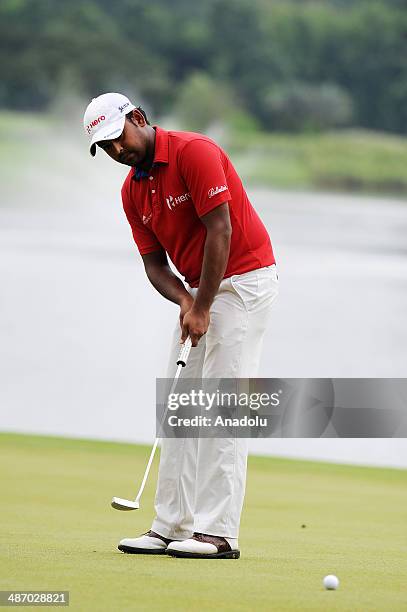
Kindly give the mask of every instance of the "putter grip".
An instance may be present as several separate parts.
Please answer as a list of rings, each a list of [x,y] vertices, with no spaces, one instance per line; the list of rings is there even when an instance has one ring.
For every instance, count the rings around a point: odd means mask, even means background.
[[[188,337],[184,343],[180,351],[177,362],[177,365],[182,365],[184,368],[187,362],[192,345],[190,337]]]

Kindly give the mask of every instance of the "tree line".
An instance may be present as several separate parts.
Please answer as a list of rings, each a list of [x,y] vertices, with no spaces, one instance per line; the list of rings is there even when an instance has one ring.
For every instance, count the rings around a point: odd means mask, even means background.
[[[303,131],[340,126],[354,126],[405,134],[407,129],[407,2],[402,0],[202,0],[196,3],[185,0],[88,0],[2,0],[0,7],[0,107],[24,110],[46,110],[59,92],[72,92],[89,98],[109,90],[126,92],[137,96],[156,114],[168,114],[173,111],[199,116],[199,101],[203,110],[222,117],[234,110],[249,123],[267,130]]]

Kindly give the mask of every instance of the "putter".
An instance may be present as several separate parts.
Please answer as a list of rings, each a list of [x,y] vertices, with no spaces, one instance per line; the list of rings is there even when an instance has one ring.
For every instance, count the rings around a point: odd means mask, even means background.
[[[151,452],[140,488],[136,497],[135,500],[129,500],[117,497],[113,497],[111,504],[111,506],[115,509],[123,511],[129,511],[141,508],[140,507],[140,499],[143,492],[158,444],[160,439],[156,438]],[[177,362],[178,367],[170,390],[169,395],[173,393],[183,367],[185,367],[187,362],[192,345],[190,337],[188,337],[184,343],[180,351]],[[168,411],[168,403],[163,417],[163,421]]]

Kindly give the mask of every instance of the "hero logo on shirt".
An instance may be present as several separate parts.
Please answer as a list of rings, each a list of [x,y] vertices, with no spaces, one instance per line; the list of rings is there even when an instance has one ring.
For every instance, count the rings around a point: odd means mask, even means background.
[[[168,207],[171,211],[177,207],[180,204],[186,201],[187,201],[191,198],[191,194],[188,192],[179,196],[175,196],[170,195],[166,198],[166,202]]]
[[[145,224],[145,225],[149,223],[152,217],[152,213],[151,213],[147,216],[143,215],[142,220],[143,224]]]
[[[210,188],[208,192],[208,198],[211,198],[219,193],[220,193],[227,190],[229,188],[225,185],[220,185],[222,186],[218,186]]]

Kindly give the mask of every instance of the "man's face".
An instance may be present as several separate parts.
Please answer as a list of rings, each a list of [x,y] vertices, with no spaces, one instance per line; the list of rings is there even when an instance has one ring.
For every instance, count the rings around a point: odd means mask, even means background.
[[[141,113],[137,109],[133,111],[131,119],[126,118],[122,134],[117,138],[113,140],[98,141],[97,145],[107,153],[111,158],[120,163],[129,166],[141,166],[149,159],[149,140],[146,121]]]

